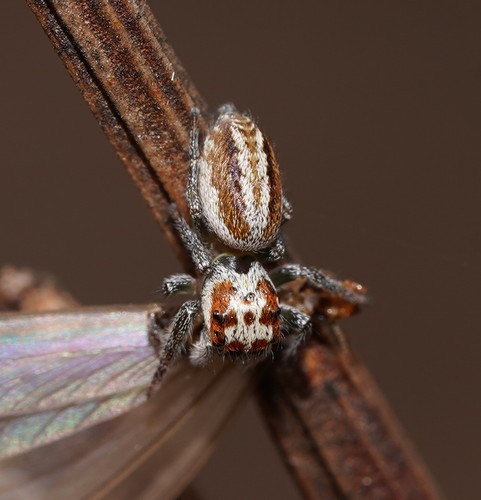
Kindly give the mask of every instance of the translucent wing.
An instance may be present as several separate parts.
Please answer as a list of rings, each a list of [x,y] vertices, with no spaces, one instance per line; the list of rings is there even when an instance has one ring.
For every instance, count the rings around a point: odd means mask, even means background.
[[[70,312],[54,312],[37,314],[4,314],[0,323],[0,358],[1,376],[0,399],[0,456],[10,456],[60,438],[115,416],[145,401],[145,387],[149,383],[156,366],[155,353],[148,340],[149,308],[143,307],[108,309],[85,308]]]
[[[132,411],[121,414],[145,401],[145,390],[156,367],[156,358],[148,339],[148,307],[101,309],[84,308],[74,312],[4,315],[0,316],[0,359],[2,376],[0,407],[0,451],[11,458],[2,461],[0,476],[0,498],[74,498],[94,496],[98,498],[132,498],[140,494],[145,498],[171,498],[178,494],[191,480],[210,452],[224,423],[246,390],[247,378],[230,365],[225,365],[216,372],[212,369],[195,369],[187,362],[181,362],[169,372],[160,391],[151,400]],[[27,453],[20,452],[50,443]]]

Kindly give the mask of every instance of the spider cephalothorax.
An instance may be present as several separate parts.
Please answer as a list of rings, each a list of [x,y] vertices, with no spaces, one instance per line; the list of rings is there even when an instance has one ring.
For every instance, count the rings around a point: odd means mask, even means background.
[[[221,108],[219,117],[205,139],[201,149],[197,124],[198,109],[192,111],[191,160],[187,197],[194,228],[190,227],[178,213],[175,205],[171,209],[171,219],[201,278],[199,299],[185,302],[172,320],[166,340],[160,353],[160,363],[149,392],[157,386],[171,361],[191,336],[195,320],[200,310],[203,322],[199,338],[191,345],[190,356],[193,362],[203,365],[213,354],[241,356],[243,360],[258,359],[270,352],[273,345],[281,343],[285,337],[295,333],[300,340],[311,330],[310,316],[292,306],[280,303],[276,287],[302,277],[314,288],[320,289],[357,307],[365,303],[366,298],[361,289],[343,283],[316,269],[292,263],[282,265],[268,272],[262,262],[270,262],[270,267],[284,255],[284,246],[280,232],[281,223],[290,218],[291,208],[283,196],[278,165],[269,142],[250,118],[237,112],[231,104]],[[166,294],[182,292],[197,293],[197,280],[190,275],[178,274],[165,279],[163,289]],[[202,238],[206,230],[209,237],[233,254],[217,254],[213,245]]]
[[[272,343],[279,342],[281,336],[280,327],[280,308],[276,290],[267,272],[258,261],[251,260],[246,263],[237,258],[230,256],[222,256],[215,260],[205,278],[201,294],[201,304],[204,321],[205,334],[209,337],[212,346],[222,353],[243,352],[257,352],[266,350]]]

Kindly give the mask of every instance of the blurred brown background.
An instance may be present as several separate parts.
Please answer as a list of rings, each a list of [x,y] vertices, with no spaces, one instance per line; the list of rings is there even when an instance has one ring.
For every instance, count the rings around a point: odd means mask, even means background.
[[[264,1],[152,2],[152,7],[187,70],[212,109],[229,100],[254,114],[274,141],[283,170],[287,193],[296,211],[287,231],[290,242],[301,262],[318,265],[368,285],[373,301],[368,311],[342,325],[366,362],[449,499],[478,499],[481,488],[480,352],[481,348],[479,290],[481,284],[480,163],[481,3],[465,1],[441,2],[370,1],[366,2]],[[25,3],[0,2],[2,60],[1,97],[1,149],[0,206],[2,231],[0,262],[27,265],[54,273],[81,302],[92,304],[154,301],[163,276],[180,269],[148,210]],[[296,493],[271,444],[253,404],[246,407],[193,485],[205,499],[297,498]]]

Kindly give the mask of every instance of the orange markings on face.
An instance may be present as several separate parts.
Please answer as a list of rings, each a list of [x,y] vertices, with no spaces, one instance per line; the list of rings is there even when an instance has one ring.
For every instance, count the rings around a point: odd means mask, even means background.
[[[267,279],[260,279],[257,284],[257,290],[259,290],[263,293],[265,297],[270,296],[274,296],[277,303],[277,296],[276,291],[274,287],[271,282],[266,280]]]
[[[221,330],[215,329],[211,327],[211,341],[213,345],[218,346],[224,345],[225,341],[225,335],[223,330]]]
[[[280,339],[280,328],[279,305],[278,298],[275,290],[271,284],[267,280],[261,279],[257,285],[257,289],[261,291],[265,297],[266,303],[261,312],[260,320],[260,324],[272,327],[273,337],[273,341],[276,342]]]
[[[238,324],[237,319],[237,317],[234,311],[230,311],[225,318],[224,327],[230,327],[234,326]]]
[[[255,320],[255,316],[253,312],[251,311],[247,311],[249,312],[244,313],[244,322],[247,326],[251,326],[254,322]]]
[[[254,352],[262,351],[266,349],[268,345],[268,340],[264,339],[258,339],[251,343],[251,348],[250,350]]]
[[[228,309],[230,303],[231,297],[235,294],[236,290],[230,281],[226,280],[218,283],[213,287],[212,300],[212,311],[218,311],[222,315],[226,313]]]
[[[243,342],[239,341],[232,341],[224,347],[224,351],[227,352],[244,352],[245,350],[245,345]]]
[[[229,307],[230,301],[236,290],[230,281],[223,281],[216,284],[213,289],[212,298],[210,330],[211,341],[215,345],[222,345],[225,341],[225,328],[237,325],[237,319],[234,311],[230,311],[226,316],[226,313]]]

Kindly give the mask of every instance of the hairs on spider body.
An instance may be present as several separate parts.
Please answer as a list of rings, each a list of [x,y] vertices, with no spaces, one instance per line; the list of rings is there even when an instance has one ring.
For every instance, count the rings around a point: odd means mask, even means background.
[[[159,365],[149,389],[149,394],[158,386],[169,365],[191,336],[196,317],[200,312],[203,320],[200,338],[194,342],[190,351],[191,360],[197,364],[205,364],[214,354],[240,357],[244,360],[261,358],[270,352],[271,348],[290,335],[296,335],[296,346],[311,329],[310,317],[294,307],[280,303],[276,287],[299,278],[306,278],[311,285],[357,306],[366,304],[366,296],[319,270],[293,263],[282,265],[268,272],[261,262],[276,262],[284,256],[284,246],[280,232],[281,224],[290,218],[292,210],[282,193],[278,163],[269,142],[250,118],[236,111],[231,104],[221,108],[216,122],[207,135],[201,149],[197,124],[198,110],[192,110],[193,125],[191,135],[189,183],[186,194],[193,223],[192,229],[179,214],[175,206],[170,207],[172,222],[184,246],[189,252],[201,281],[187,274],[177,274],[164,279],[163,293],[194,293],[200,288],[200,298],[184,302],[168,327],[167,336],[159,355]],[[227,254],[213,255],[210,246],[203,238],[205,232],[236,255]]]

